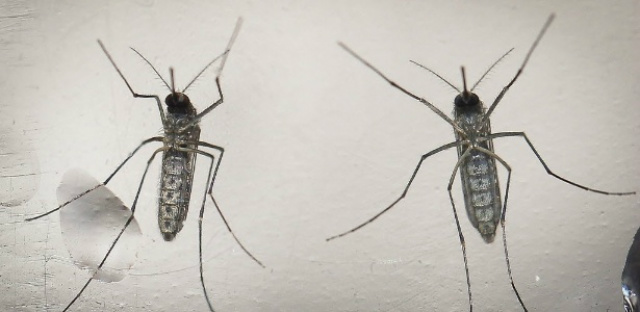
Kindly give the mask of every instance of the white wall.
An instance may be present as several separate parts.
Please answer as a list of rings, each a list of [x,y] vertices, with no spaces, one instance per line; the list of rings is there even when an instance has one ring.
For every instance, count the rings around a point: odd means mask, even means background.
[[[214,192],[237,236],[268,268],[255,265],[237,246],[210,204],[205,215],[205,279],[217,311],[465,311],[468,306],[462,256],[445,186],[457,158],[452,150],[427,160],[406,199],[378,221],[351,235],[327,244],[323,239],[353,227],[384,208],[400,194],[421,154],[454,139],[450,127],[429,110],[391,87],[335,44],[340,39],[396,80],[449,113],[455,93],[447,85],[407,61],[415,59],[460,86],[459,65],[465,65],[470,80],[475,81],[497,58],[513,46],[516,50],[490,74],[476,91],[489,103],[515,72],[550,12],[558,15],[522,75],[492,116],[493,131],[526,131],[548,164],[561,176],[605,190],[640,190],[638,85],[640,37],[637,1],[547,1],[543,2],[479,1],[196,1],[139,1],[133,2],[36,2],[6,1],[5,12],[28,12],[25,16],[4,20],[19,23],[2,29],[4,66],[0,81],[2,121],[28,133],[37,152],[41,174],[39,191],[27,205],[0,210],[0,279],[3,286],[0,305],[6,311],[60,311],[76,293],[89,275],[74,266],[62,241],[58,215],[23,224],[23,219],[56,206],[55,189],[65,171],[76,166],[103,180],[142,139],[158,134],[162,127],[152,100],[133,99],[95,41],[101,38],[137,92],[164,95],[168,92],[129,46],[141,51],[166,77],[172,65],[181,87],[212,58],[223,51],[238,16],[245,21],[222,76],[225,103],[202,122],[202,139],[227,148]],[[522,140],[506,139],[495,142],[497,152],[514,168],[507,225],[514,279],[530,311],[621,311],[620,274],[640,216],[638,197],[607,197],[571,187],[548,176]],[[128,277],[119,283],[93,283],[74,306],[75,311],[207,311],[197,271],[197,203],[193,204],[185,228],[174,242],[166,243],[160,238],[155,219],[158,164],[154,165],[136,214],[146,241]],[[483,311],[516,311],[520,309],[508,283],[500,239],[486,245],[461,214],[467,245],[476,310]],[[138,158],[110,188],[128,204],[132,201],[146,156]],[[192,100],[201,109],[217,97],[211,71],[188,90]],[[205,183],[203,159],[196,180]],[[198,202],[204,188],[195,187],[193,201]],[[457,202],[462,205],[459,182],[454,187]]]

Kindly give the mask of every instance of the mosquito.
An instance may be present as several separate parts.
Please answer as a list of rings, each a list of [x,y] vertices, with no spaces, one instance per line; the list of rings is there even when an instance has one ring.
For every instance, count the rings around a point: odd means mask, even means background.
[[[152,142],[159,142],[163,145],[156,149],[148,160],[131,207],[131,214],[104,256],[97,269],[63,311],[67,311],[76,301],[96,276],[124,232],[134,219],[134,214],[139,196],[150,165],[157,154],[162,153],[161,179],[159,185],[158,225],[164,241],[172,241],[180,231],[187,216],[190,201],[197,154],[210,159],[206,185],[207,190],[203,196],[198,219],[199,233],[199,262],[200,280],[209,311],[214,311],[204,283],[202,257],[202,224],[206,200],[208,194],[227,229],[245,253],[259,265],[264,268],[263,264],[246,249],[233,232],[212,194],[213,186],[224,151],[223,147],[200,141],[200,120],[223,102],[224,98],[220,82],[220,77],[231,48],[237,36],[243,20],[239,18],[225,51],[208,63],[182,91],[175,89],[173,68],[169,68],[170,76],[170,86],[149,61],[137,50],[130,48],[145,61],[162,81],[171,93],[165,97],[166,113],[163,108],[159,96],[136,93],[110,55],[102,42],[98,40],[99,45],[132,94],[134,98],[148,98],[155,99],[163,126],[164,136],[151,137],[142,141],[111,174],[104,182],[77,195],[70,200],[43,214],[27,219],[29,221],[38,219],[57,211],[109,182],[130,159],[144,146]],[[199,114],[185,92],[212,64],[221,59],[215,82],[220,97]],[[217,161],[214,152],[219,153]]]
[[[495,153],[493,147],[493,139],[508,137],[519,137],[523,138],[549,175],[564,182],[587,191],[608,195],[632,195],[636,192],[611,192],[599,190],[573,182],[556,174],[549,168],[524,132],[505,132],[491,133],[490,116],[506,93],[522,73],[532,53],[556,16],[551,14],[529,50],[523,62],[515,75],[494,100],[487,110],[473,90],[492,68],[506,56],[511,50],[498,59],[469,90],[467,86],[464,66],[461,67],[463,86],[462,91],[433,71],[414,61],[412,63],[430,72],[445,82],[459,93],[454,100],[454,119],[450,118],[434,105],[397,84],[375,67],[340,41],[338,45],[397,89],[425,105],[453,127],[456,140],[441,146],[421,156],[421,157],[401,195],[387,207],[370,219],[350,230],[325,240],[329,241],[350,234],[369,224],[391,209],[405,197],[422,163],[431,156],[454,147],[457,149],[458,159],[449,180],[447,189],[459,236],[465,268],[468,295],[469,311],[473,311],[473,303],[465,243],[451,190],[458,170],[460,171],[461,181],[467,215],[471,223],[478,231],[486,243],[493,242],[498,223],[500,223],[508,276],[513,290],[523,310],[528,311],[513,282],[506,238],[505,221],[511,174],[511,166]],[[502,204],[496,162],[500,163],[508,171],[504,200]]]

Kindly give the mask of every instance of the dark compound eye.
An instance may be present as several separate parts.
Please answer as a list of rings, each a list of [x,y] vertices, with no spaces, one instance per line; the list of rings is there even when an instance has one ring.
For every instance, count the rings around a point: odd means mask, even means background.
[[[187,95],[184,94],[179,92],[169,94],[165,99],[165,102],[168,107],[182,107],[187,106],[190,104],[190,100]]]
[[[478,105],[479,101],[479,97],[474,93],[468,92],[466,91],[462,93],[458,95],[457,95],[454,101],[455,106],[460,107],[470,107]]]

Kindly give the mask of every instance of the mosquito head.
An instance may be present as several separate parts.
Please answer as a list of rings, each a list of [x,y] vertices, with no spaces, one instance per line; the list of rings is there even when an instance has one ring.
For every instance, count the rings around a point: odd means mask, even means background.
[[[470,107],[478,105],[480,101],[478,96],[474,93],[467,91],[465,91],[455,97],[454,103],[456,107]]]
[[[174,92],[170,94],[165,98],[165,103],[170,109],[173,108],[179,109],[181,107],[187,107],[191,106],[191,103],[189,98],[187,95],[180,92]]]
[[[185,114],[192,113],[194,109],[192,105],[188,96],[182,92],[176,91],[175,87],[174,72],[173,68],[170,68],[170,89],[171,93],[165,98],[165,103],[170,113]]]
[[[454,103],[456,107],[472,107],[478,105],[480,102],[479,97],[473,92],[468,90],[466,82],[466,76],[464,67],[461,67],[462,76],[464,89],[460,94],[455,97]]]
[[[191,111],[193,107],[188,96],[186,94],[179,92],[173,92],[165,97],[165,103],[167,106],[169,112],[176,113],[181,113],[186,114]]]

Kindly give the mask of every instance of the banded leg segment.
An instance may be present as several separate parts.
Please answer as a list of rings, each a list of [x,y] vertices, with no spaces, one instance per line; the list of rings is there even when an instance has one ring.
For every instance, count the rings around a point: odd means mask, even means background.
[[[224,102],[224,97],[221,89],[220,82],[220,76],[225,65],[230,51],[236,39],[240,29],[243,22],[242,18],[238,18],[237,22],[231,37],[227,45],[226,50],[222,56],[223,56],[216,78],[216,84],[219,95],[219,99],[215,101],[196,116],[196,118],[190,123],[194,125],[197,123],[206,115],[216,107]],[[202,72],[192,80],[192,82],[188,84],[185,90],[200,76]],[[212,64],[215,60],[207,65],[207,67]]]
[[[131,215],[128,219],[111,245],[100,263],[92,277],[87,280],[87,281],[81,289],[68,305],[67,305],[63,311],[64,312],[68,311],[68,310],[82,294],[89,285],[93,279],[98,273],[98,271],[102,268],[108,257],[123,234],[133,220],[136,207],[141,191],[144,181],[151,163],[157,154],[160,152],[166,151],[169,148],[163,147],[156,150],[149,159],[146,166],[138,187],[131,209]]]
[[[207,195],[210,196],[217,210],[228,230],[232,235],[234,239],[248,256],[261,266],[264,268],[263,264],[249,252],[239,240],[233,232],[222,212],[219,208],[212,195],[213,184],[224,152],[224,148],[205,142],[199,141],[198,145],[220,151],[217,163],[213,154],[198,149],[182,148],[177,148],[177,150],[190,153],[196,153],[206,157],[211,160],[209,167],[206,184],[207,192],[204,193],[199,215],[198,223],[199,231],[198,243],[199,245],[199,262],[200,280],[208,307],[211,312],[214,312],[212,304],[205,286],[203,270],[202,235],[203,229],[203,219]],[[214,163],[216,164],[214,170]]]
[[[520,304],[524,311],[528,311],[517,289],[513,280],[508,251],[506,236],[505,218],[512,170],[510,166],[501,158],[493,152],[481,147],[475,146],[473,147],[468,147],[460,157],[451,175],[447,189],[452,207],[460,240],[465,268],[468,291],[469,311],[473,311],[472,298],[468,265],[468,261],[466,253],[466,247],[463,233],[462,233],[459,219],[452,194],[452,187],[458,170],[465,158],[469,157],[472,150],[475,150],[483,153],[499,161],[508,171],[507,181],[501,217],[500,221],[502,230],[503,242],[508,275],[513,290]]]
[[[199,249],[198,247],[199,267],[200,281],[207,304],[210,312],[215,312],[208,294],[204,280],[203,268],[202,237],[202,225],[204,209],[206,201],[206,191],[203,196],[198,222],[199,230],[198,241]],[[201,151],[197,149],[183,148],[177,148],[177,150],[190,153],[197,153],[207,157],[211,160],[207,177],[207,181],[205,186],[208,186],[212,177],[213,165],[215,161],[214,156],[208,153]],[[200,144],[204,142],[199,142]]]
[[[465,151],[459,158],[454,168],[448,184],[447,189],[455,220],[456,224],[462,251],[466,278],[468,294],[469,310],[471,312],[473,311],[472,299],[472,295],[470,283],[470,277],[469,273],[467,256],[466,251],[466,246],[464,236],[462,232],[460,223],[456,207],[453,199],[452,192],[452,187],[458,170],[461,165],[463,160],[470,155],[472,148],[470,147],[465,150]]]
[[[551,14],[548,18],[539,34],[529,50],[523,62],[518,70],[512,79],[502,90],[490,106],[476,130],[482,129],[486,125],[488,124],[490,116],[501,100],[506,93],[519,77],[523,72],[533,52],[539,43],[543,36],[546,31],[555,18],[555,14]]]
[[[392,80],[366,60],[351,49],[342,42],[338,42],[338,45],[366,66],[372,70],[383,79],[392,86],[397,89],[409,96],[418,101],[426,106],[448,123],[459,133],[464,133],[464,130],[456,123],[439,109],[431,103],[425,99],[420,97],[409,91]]]
[[[506,237],[506,219],[507,205],[510,187],[511,178],[512,170],[508,163],[492,151],[479,147],[476,148],[476,149],[497,160],[503,165],[508,172],[502,211],[500,221],[502,232],[503,244],[508,275],[512,288],[521,306],[525,312],[528,311],[515,285],[512,275],[512,271],[510,263],[507,240]]]
[[[28,222],[41,218],[59,210],[74,201],[86,195],[95,190],[99,187],[103,185],[107,185],[109,182],[120,170],[143,146],[149,143],[155,141],[160,142],[164,141],[162,137],[151,137],[141,142],[117,167],[108,177],[103,183],[95,186],[73,197],[73,198],[53,209],[37,216],[30,218],[24,220]]]
[[[140,94],[135,92],[123,74],[120,70],[111,56],[104,45],[101,40],[97,40],[101,48],[113,66],[125,83],[134,98],[152,98],[156,101],[161,119],[164,127],[166,124],[166,119],[164,111],[162,107],[162,103],[157,95],[150,95]],[[162,78],[157,71],[139,52],[134,49],[131,49],[136,53],[142,57],[152,68],[158,76]],[[169,87],[163,79],[162,80],[169,89]]]
[[[217,211],[225,225],[227,229],[243,251],[259,265],[264,268],[266,267],[254,256],[249,252],[247,248],[242,244],[233,231],[224,215],[216,201],[212,193],[213,191],[213,187],[218,171],[221,162],[224,154],[224,148],[205,142],[199,142],[198,144],[202,146],[216,150],[220,152],[220,156],[219,156],[212,174],[210,172],[210,183],[208,180],[208,189],[207,193],[211,199]],[[202,151],[198,151],[198,153],[203,154],[208,154],[211,158],[213,163],[214,159],[213,155],[207,153]],[[200,218],[202,218],[204,212],[202,209],[200,213]]]
[[[559,180],[584,190],[605,195],[612,195],[621,196],[630,195],[634,195],[637,193],[635,191],[629,192],[613,192],[600,190],[582,185],[562,177],[553,172],[548,166],[537,151],[532,143],[524,132],[502,132],[498,133],[494,133],[486,136],[486,139],[498,138],[503,137],[522,137],[526,142],[529,146],[533,152],[548,174]]]
[[[443,151],[463,143],[455,142],[451,142],[437,148],[421,156],[420,160],[414,170],[411,177],[405,187],[401,195],[387,207],[377,214],[368,220],[352,229],[343,233],[327,238],[326,241],[329,241],[346,235],[352,233],[369,224],[388,211],[392,208],[401,200],[405,197],[423,162],[425,160],[429,157]]]

